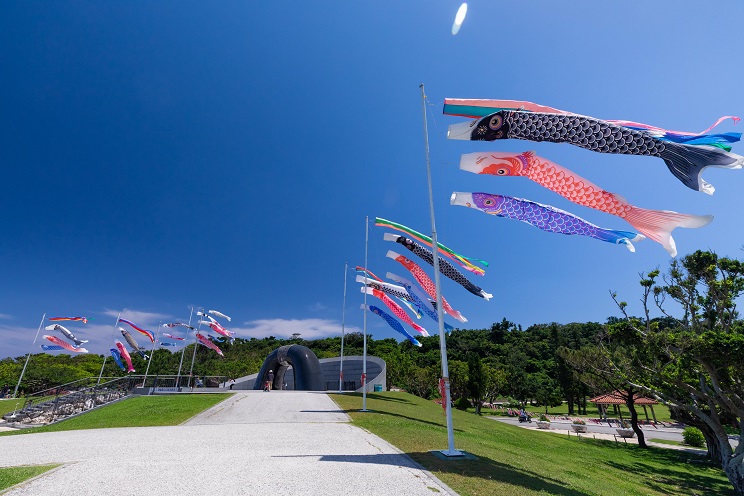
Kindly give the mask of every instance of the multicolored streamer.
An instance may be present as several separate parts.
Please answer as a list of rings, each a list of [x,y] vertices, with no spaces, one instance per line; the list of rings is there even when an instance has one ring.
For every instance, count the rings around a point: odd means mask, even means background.
[[[443,255],[453,260],[467,270],[478,275],[484,275],[485,271],[471,263],[471,261],[479,263],[488,268],[488,263],[482,260],[466,257],[455,252],[449,248],[438,242],[437,244],[439,252]],[[398,230],[407,234],[413,238],[431,247],[433,242],[430,237],[418,232],[403,225],[381,218],[375,218],[375,225],[392,229]]]
[[[150,343],[155,341],[155,337],[153,333],[138,326],[132,322],[126,319],[119,318],[118,321],[124,323],[128,325],[137,331],[146,336],[150,339]]]
[[[88,319],[85,317],[53,317],[48,319],[50,321],[80,321],[84,323],[88,323]]]

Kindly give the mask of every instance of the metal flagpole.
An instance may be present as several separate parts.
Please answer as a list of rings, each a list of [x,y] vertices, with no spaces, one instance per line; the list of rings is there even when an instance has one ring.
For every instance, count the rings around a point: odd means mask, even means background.
[[[154,350],[157,340],[158,335],[160,332],[160,330],[162,322],[160,322],[158,326],[158,330],[154,336],[155,339],[153,341],[151,352],[146,369],[142,385],[143,389],[145,386],[146,379],[149,371],[150,365],[152,362],[154,354]]]
[[[104,353],[104,359],[99,375],[97,382],[97,386],[100,383],[108,355]],[[119,321],[121,313],[120,311],[117,316],[117,319],[113,327],[112,333],[111,337],[113,338],[114,337],[114,333],[117,328]]]
[[[38,327],[36,335],[32,344],[32,350],[28,354],[23,368],[17,384],[14,390],[13,397],[15,399],[21,382],[30,359],[31,354],[33,350],[33,346],[34,346],[38,338],[38,334],[39,334],[45,318],[45,312]]]
[[[182,350],[182,354],[179,365],[177,376],[176,388],[180,388],[180,376],[182,368],[183,361],[186,345]],[[191,308],[190,318],[189,316],[188,326],[190,327],[191,325],[193,313],[193,305]]]
[[[438,319],[438,325],[441,357],[442,377],[445,393],[444,397],[446,416],[448,440],[448,449],[440,451],[446,456],[455,457],[464,456],[462,452],[455,449],[452,419],[452,410],[450,386],[444,327],[444,320],[440,280],[437,234],[436,232],[432,186],[427,120],[426,115],[426,97],[423,82],[420,86],[422,98],[422,103],[426,162],[430,211],[432,230],[432,247]]]
[[[342,338],[341,343],[340,364],[339,387],[339,393],[342,392],[343,370],[343,357],[344,349],[345,327],[345,306],[346,298],[348,267],[348,262],[345,262],[344,281],[343,308],[342,306]]]
[[[194,348],[189,376],[189,380],[186,387],[191,387],[191,383],[193,376],[193,369],[195,358],[196,353],[198,346],[198,340],[196,337],[196,333],[198,333],[201,327],[201,321],[203,320],[199,319],[199,323],[197,327],[197,331],[194,331],[194,337],[195,339],[194,344]],[[204,308],[201,308],[201,313],[203,313]]]
[[[367,411],[366,403],[367,397],[366,375],[367,367],[367,311],[367,294],[365,290],[364,295],[363,324],[363,371],[362,375],[363,397],[363,406],[362,411]],[[364,267],[367,268],[368,258],[368,215],[365,221],[365,254]]]

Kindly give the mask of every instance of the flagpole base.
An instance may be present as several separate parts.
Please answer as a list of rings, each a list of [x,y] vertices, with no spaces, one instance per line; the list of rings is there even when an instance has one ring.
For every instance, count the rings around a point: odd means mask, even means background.
[[[429,452],[441,460],[449,460],[453,461],[458,460],[476,460],[479,458],[472,454],[465,451],[455,450],[456,449],[451,450],[447,449],[448,450],[433,450]]]
[[[465,457],[465,455],[462,451],[456,450],[439,450],[439,452],[443,455],[448,458],[460,458]]]

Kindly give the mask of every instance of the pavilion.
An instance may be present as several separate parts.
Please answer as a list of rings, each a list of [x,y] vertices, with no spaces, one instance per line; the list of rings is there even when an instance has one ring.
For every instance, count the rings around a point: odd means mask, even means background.
[[[622,391],[615,391],[611,393],[598,396],[589,400],[591,402],[597,405],[600,414],[600,418],[607,419],[607,411],[609,406],[613,407],[615,412],[622,421],[622,413],[619,406],[627,404],[627,393]],[[643,397],[638,393],[634,393],[634,405],[642,406],[647,421],[650,422],[647,409],[647,405],[650,408],[654,423],[658,422],[653,409],[653,405],[657,405],[659,403],[651,398]]]

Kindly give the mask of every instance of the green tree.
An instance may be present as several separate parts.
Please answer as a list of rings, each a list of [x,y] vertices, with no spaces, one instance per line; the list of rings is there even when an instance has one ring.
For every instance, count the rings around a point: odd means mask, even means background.
[[[467,362],[468,370],[468,376],[467,387],[470,398],[475,406],[477,415],[481,415],[481,409],[486,391],[486,378],[484,374],[481,358],[474,352],[469,352]]]
[[[617,334],[616,339],[624,339],[626,343],[638,342],[642,344],[634,366],[626,371],[636,387],[659,398],[673,410],[684,412],[700,420],[707,430],[706,441],[715,444],[716,449],[710,452],[720,464],[738,494],[744,494],[744,429],[742,422],[744,415],[744,324],[739,320],[735,302],[744,291],[744,263],[707,251],[697,251],[679,260],[674,260],[662,284],[658,282],[659,270],[653,271],[641,279],[644,295],[652,295],[654,304],[668,319],[654,321],[648,317],[650,312],[648,298],[642,298],[644,317],[638,320],[628,317],[625,302],[617,302],[625,317],[626,332]],[[726,421],[732,417],[738,430],[738,445],[734,449],[726,431]],[[665,299],[670,299],[682,309],[682,315],[676,318],[667,312]]]

